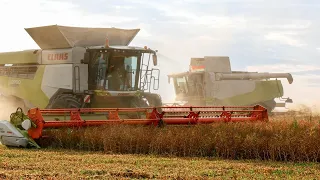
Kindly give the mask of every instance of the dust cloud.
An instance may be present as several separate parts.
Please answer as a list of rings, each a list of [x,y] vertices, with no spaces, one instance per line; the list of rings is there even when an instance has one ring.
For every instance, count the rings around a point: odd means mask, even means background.
[[[175,102],[175,96],[174,87],[171,79],[171,83],[168,82],[168,77],[167,75],[175,73],[187,71],[188,70],[189,60],[187,64],[186,63],[182,63],[161,53],[157,53],[159,63],[158,67],[155,67],[160,69],[160,75],[159,90],[153,92],[160,94],[162,99],[163,103],[171,103]]]
[[[19,107],[23,108],[22,104],[18,102],[11,100],[2,96],[0,98],[1,102],[0,100],[0,120],[7,120],[9,121],[10,119],[10,115],[15,112],[16,112],[17,108]],[[26,113],[25,111],[24,113]]]

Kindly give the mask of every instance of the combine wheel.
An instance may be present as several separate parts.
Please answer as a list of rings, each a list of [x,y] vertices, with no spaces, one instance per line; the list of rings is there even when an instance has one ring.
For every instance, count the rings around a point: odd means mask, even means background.
[[[131,100],[130,107],[134,108],[147,107],[148,107],[148,104],[143,100],[138,98],[134,98]]]
[[[81,106],[81,104],[78,98],[75,96],[71,94],[63,94],[59,95],[54,99],[52,103],[47,106],[47,109],[53,109],[70,108],[80,108]]]
[[[155,95],[152,95],[148,97],[147,95],[147,97],[148,103],[149,101],[149,106],[154,107],[161,107],[162,105],[162,101],[159,97]]]
[[[137,108],[144,107],[148,107],[148,104],[144,101],[141,99],[137,98],[133,98],[130,102],[130,108]],[[126,115],[130,118],[142,118],[143,113],[139,112],[135,112],[137,113],[129,113]]]
[[[155,94],[147,94],[145,95],[148,101],[150,107],[161,107],[163,105],[162,102],[161,97],[159,95]],[[162,111],[162,109],[161,108],[157,108],[157,111],[161,113]]]

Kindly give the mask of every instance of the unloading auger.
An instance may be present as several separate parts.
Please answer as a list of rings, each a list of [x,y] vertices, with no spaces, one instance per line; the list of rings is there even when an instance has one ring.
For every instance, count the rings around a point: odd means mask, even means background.
[[[42,139],[44,130],[52,128],[63,128],[67,127],[72,128],[82,128],[92,126],[113,125],[117,124],[155,126],[157,127],[165,125],[186,125],[209,124],[217,122],[242,122],[247,121],[251,122],[264,121],[268,121],[268,116],[267,109],[259,105],[254,106],[240,106],[236,107],[220,106],[205,107],[179,106],[155,107],[139,108],[82,108],[60,109],[41,109],[37,108],[29,109],[27,115],[23,113],[22,109],[18,108],[16,112],[11,114],[10,121],[4,120],[0,120],[0,140],[3,145],[19,147],[32,147],[41,148],[36,142],[36,140]]]

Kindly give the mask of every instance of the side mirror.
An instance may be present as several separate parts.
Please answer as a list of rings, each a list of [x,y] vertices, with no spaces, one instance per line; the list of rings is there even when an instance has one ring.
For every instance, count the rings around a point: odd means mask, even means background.
[[[155,53],[153,56],[153,65],[156,66],[157,66],[157,55]]]

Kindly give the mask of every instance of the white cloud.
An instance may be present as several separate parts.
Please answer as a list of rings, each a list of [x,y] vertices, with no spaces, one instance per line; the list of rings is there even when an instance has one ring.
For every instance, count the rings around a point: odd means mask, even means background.
[[[265,21],[261,21],[260,17],[254,20],[258,21],[260,21],[253,24],[251,26],[259,29],[272,30],[293,30],[304,30],[310,28],[312,24],[310,20],[300,20],[298,19],[294,20],[289,21],[291,22],[286,22],[286,19],[281,21],[285,21],[284,22],[280,24],[279,22],[274,22],[271,20],[266,19]]]
[[[120,9],[124,9],[127,10],[136,8],[132,6],[128,6],[120,5],[122,6],[118,5],[115,5],[111,7],[115,7],[114,8],[119,10]]]
[[[301,47],[307,45],[304,43],[302,43],[298,40],[292,37],[293,36],[299,34],[296,32],[271,32],[266,35],[265,34],[265,39],[278,42],[282,44],[290,45],[291,46]]]
[[[194,40],[205,41],[217,41],[221,40],[221,38],[209,36],[210,35],[201,35],[199,36],[194,38]]]
[[[239,16],[232,16],[234,17],[226,16],[204,16],[196,17],[195,15],[195,17],[191,19],[191,22],[195,24],[204,25],[211,25],[212,28],[235,28],[239,29],[242,28],[246,28],[247,22],[248,22],[248,18],[246,18]]]
[[[310,65],[306,65],[300,64],[296,65],[292,64],[275,64],[273,65],[263,65],[247,66],[246,70],[249,71],[266,72],[272,72],[289,73],[300,72],[309,71],[320,70],[320,66]]]
[[[241,28],[246,25],[248,17],[245,18],[242,16],[216,15],[209,15],[211,14],[202,15],[198,14],[201,12],[194,12],[184,8],[186,4],[185,2],[183,3],[179,1],[170,1],[170,4],[163,3],[159,2],[154,2],[142,0],[137,0],[139,1],[134,1],[134,3],[145,4],[143,5],[151,7],[160,11],[166,16],[172,18],[171,22],[174,22],[179,24],[198,25],[203,25],[214,28]],[[177,18],[180,20],[175,20],[175,18]]]
[[[7,17],[1,19],[3,25],[1,29],[0,38],[2,42],[7,42],[0,44],[0,51],[12,51],[32,48],[38,48],[38,47],[24,30],[24,28],[39,26],[58,24],[59,25],[75,26],[100,27],[106,24],[110,27],[115,25],[119,27],[123,24],[137,20],[137,18],[133,17],[120,16],[104,14],[98,14],[88,13],[84,11],[77,5],[72,3],[49,0],[34,0],[30,1],[6,1],[0,5],[0,17]],[[19,6],[16,6],[18,2]]]
[[[214,0],[216,1],[208,0],[185,0],[185,2],[201,3],[208,3],[212,4],[221,3],[240,3],[238,2],[245,3],[251,3],[249,2],[253,3],[262,2],[265,0]]]

